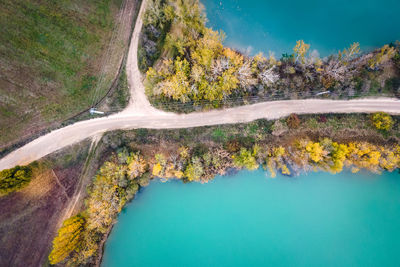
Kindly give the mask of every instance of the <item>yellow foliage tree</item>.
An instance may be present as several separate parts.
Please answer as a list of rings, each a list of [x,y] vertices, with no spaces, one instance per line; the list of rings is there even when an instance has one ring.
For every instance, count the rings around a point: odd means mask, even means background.
[[[330,169],[332,173],[338,173],[342,171],[344,166],[344,163],[347,158],[347,156],[349,152],[348,146],[345,144],[339,144],[335,142],[332,143],[333,150],[331,153],[332,160],[333,164]]]
[[[127,162],[128,171],[127,172],[129,177],[132,179],[136,178],[142,175],[146,172],[147,168],[147,164],[145,160],[142,156],[137,153],[136,154],[132,154],[128,157]]]
[[[203,165],[199,157],[193,157],[191,161],[188,165],[185,170],[184,175],[189,181],[200,181],[201,178],[204,172]]]
[[[389,114],[381,112],[378,112],[371,115],[371,120],[376,129],[380,130],[389,131],[393,127],[394,123],[393,119],[392,118]]]
[[[160,89],[159,91],[163,93],[167,97],[169,97],[175,100],[179,100],[185,103],[188,99],[188,94],[190,90],[189,78],[190,68],[188,61],[185,59],[181,60],[180,58],[177,58],[174,63],[174,67],[175,73],[174,75],[170,76],[166,79],[159,85]]]
[[[309,141],[306,146],[306,150],[308,153],[312,161],[313,161],[316,163],[320,162],[323,158],[323,157],[326,153],[323,148],[318,142],[315,142]]]
[[[204,67],[208,70],[211,66],[212,60],[217,57],[221,53],[223,48],[222,41],[222,34],[216,31],[210,29],[206,29],[204,36],[197,41],[195,46],[192,52],[192,58],[199,64]]]
[[[284,147],[280,146],[279,147],[275,147],[269,150],[268,156],[266,160],[266,167],[269,171],[272,179],[276,177],[276,171],[274,170],[280,170],[282,174],[286,175],[290,175],[291,173],[288,167],[284,162],[284,158],[286,154],[286,150]]]
[[[152,174],[154,176],[159,176],[161,174],[162,168],[161,164],[160,163],[156,163],[153,167]]]
[[[305,62],[305,57],[310,47],[310,45],[305,43],[303,40],[298,40],[300,41],[297,41],[296,45],[293,49],[295,56],[296,61],[300,60],[300,62],[304,64]]]
[[[57,235],[53,241],[53,248],[50,254],[49,253],[49,258],[50,264],[56,264],[62,261],[67,257],[74,251],[78,251],[80,247],[82,240],[83,233],[85,226],[85,219],[80,215],[76,215],[64,221],[62,227],[58,231]]]
[[[373,69],[379,66],[380,65],[385,63],[392,59],[395,55],[396,53],[396,49],[393,47],[388,46],[390,45],[384,45],[376,55],[369,60],[369,67]]]
[[[238,69],[239,67],[243,65],[243,56],[240,54],[229,48],[225,48],[223,51],[223,55],[227,58],[234,69]]]
[[[339,61],[340,59],[343,63],[347,63],[347,61],[351,59],[353,56],[357,55],[360,51],[360,44],[357,42],[354,43],[347,49],[342,50],[344,51],[339,51]]]
[[[259,166],[253,153],[250,151],[244,148],[241,148],[240,153],[236,155],[233,156],[235,166],[239,168],[243,168],[244,167],[249,170],[254,170],[258,168]]]
[[[153,166],[153,168],[152,172],[153,176],[163,177],[166,168],[167,160],[166,160],[164,155],[162,154],[156,154],[155,157],[156,162],[155,163]]]
[[[188,147],[184,146],[181,146],[179,149],[179,154],[182,159],[187,159],[189,156],[189,151]]]

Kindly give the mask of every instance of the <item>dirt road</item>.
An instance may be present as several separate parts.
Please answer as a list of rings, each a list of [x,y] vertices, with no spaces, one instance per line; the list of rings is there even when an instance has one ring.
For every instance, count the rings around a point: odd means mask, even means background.
[[[177,128],[184,128],[201,126],[247,122],[262,118],[275,119],[286,116],[292,113],[302,114],[321,113],[366,113],[380,111],[396,114],[400,114],[400,100],[384,98],[376,99],[366,99],[347,101],[323,100],[295,100],[267,102],[227,109],[204,112],[197,112],[183,115],[163,112],[152,107],[145,96],[141,75],[138,68],[137,59],[137,53],[140,31],[142,27],[142,17],[148,1],[144,0],[133,33],[127,63],[127,72],[128,82],[131,89],[131,99],[129,105],[123,112],[107,117],[80,122],[51,132],[35,140],[16,150],[0,160],[0,170],[13,167],[18,164],[27,164],[60,149],[88,138],[110,131],[120,129],[150,128],[154,129]]]

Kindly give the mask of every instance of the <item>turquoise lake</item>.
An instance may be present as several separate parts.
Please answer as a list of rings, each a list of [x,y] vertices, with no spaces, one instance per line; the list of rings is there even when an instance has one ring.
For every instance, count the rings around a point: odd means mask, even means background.
[[[400,1],[396,0],[308,0],[304,1],[282,0],[277,1],[269,0],[201,0],[205,7],[210,26],[216,30],[222,30],[227,34],[226,44],[243,51],[250,50],[251,55],[263,51],[267,56],[269,51],[273,51],[279,59],[283,53],[291,53],[296,41],[302,39],[311,45],[310,51],[317,50],[323,56],[336,53],[354,42],[359,42],[363,51],[369,50],[400,39]]]
[[[320,266],[400,266],[400,176],[398,172],[379,175],[365,173],[353,174],[346,172],[336,175],[325,173],[311,173],[292,178],[280,176],[274,179],[266,177],[262,170],[251,172],[243,171],[231,176],[219,177],[207,184],[190,183],[186,185],[179,181],[171,181],[164,183],[155,180],[134,199],[120,215],[105,247],[103,267],[144,266]]]

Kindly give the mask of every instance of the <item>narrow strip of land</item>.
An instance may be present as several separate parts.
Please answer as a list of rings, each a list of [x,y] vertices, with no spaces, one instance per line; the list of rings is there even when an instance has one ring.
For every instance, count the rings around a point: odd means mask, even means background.
[[[262,118],[275,119],[286,116],[292,113],[303,114],[332,113],[367,113],[381,111],[393,114],[400,114],[400,100],[386,98],[374,99],[365,99],[346,101],[308,99],[310,100],[294,100],[267,102],[233,108],[203,112],[197,112],[189,114],[178,114],[163,112],[152,107],[145,96],[143,83],[137,62],[137,51],[142,23],[142,18],[147,1],[143,0],[142,4],[132,37],[127,63],[127,75],[131,93],[131,99],[129,105],[123,112],[107,117],[80,122],[54,131],[39,138],[16,150],[0,160],[0,170],[29,163],[62,148],[109,131],[120,129],[150,128],[155,129],[178,128],[185,128],[201,126],[247,122]]]

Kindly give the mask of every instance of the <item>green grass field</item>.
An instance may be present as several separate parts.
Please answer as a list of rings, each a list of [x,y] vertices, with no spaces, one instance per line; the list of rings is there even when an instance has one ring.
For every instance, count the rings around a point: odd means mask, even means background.
[[[100,75],[102,59],[107,49],[122,0],[2,0],[0,4],[0,150],[36,132],[61,121],[90,106],[93,96],[95,87]],[[100,94],[106,91],[110,78],[100,87]]]

